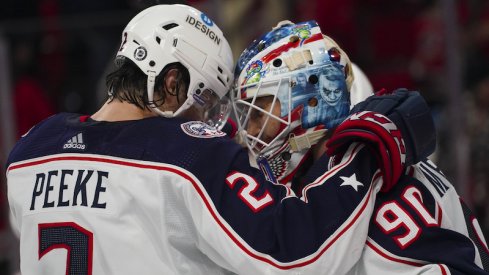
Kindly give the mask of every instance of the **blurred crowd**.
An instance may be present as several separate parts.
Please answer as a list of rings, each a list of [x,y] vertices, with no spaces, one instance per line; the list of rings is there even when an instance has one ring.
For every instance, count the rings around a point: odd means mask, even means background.
[[[376,90],[403,87],[420,91],[431,105],[437,126],[439,146],[433,158],[457,188],[464,188],[464,199],[473,208],[487,237],[489,234],[489,158],[489,0],[453,0],[455,7],[453,17],[447,18],[443,0],[312,0],[308,1],[290,0],[198,0],[181,1],[120,0],[33,0],[23,1],[5,0],[0,11],[0,40],[7,45],[8,55],[0,60],[10,67],[11,93],[16,139],[41,120],[56,112],[74,112],[90,114],[104,102],[106,93],[104,75],[114,67],[112,61],[120,42],[120,34],[129,18],[151,4],[184,3],[196,6],[218,22],[229,39],[236,58],[253,38],[273,27],[276,22],[286,19],[297,22],[316,19],[324,32],[334,38],[368,76]],[[5,180],[2,175],[0,182],[0,274],[8,274],[8,262],[10,249],[1,249],[7,242],[4,232],[8,232],[8,215]],[[448,92],[457,81],[448,77],[450,54],[456,53],[460,85],[456,95],[456,113],[448,107],[453,98]],[[462,182],[454,174],[460,163],[453,160],[459,147],[467,149],[463,164],[466,169]],[[448,19],[455,23],[455,40],[451,40],[445,27]],[[0,164],[4,163],[9,148],[1,148]],[[462,133],[463,138],[453,139],[454,133]],[[461,124],[453,124],[454,117],[460,118]]]

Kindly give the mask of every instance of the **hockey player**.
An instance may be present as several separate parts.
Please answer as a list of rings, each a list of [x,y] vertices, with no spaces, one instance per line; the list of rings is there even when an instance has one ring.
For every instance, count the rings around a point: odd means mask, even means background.
[[[282,22],[270,32],[253,42],[242,54],[238,61],[235,73],[236,86],[232,98],[238,124],[238,137],[248,148],[256,163],[268,177],[290,187],[307,203],[318,182],[324,181],[324,175],[337,173],[345,159],[339,162],[338,155],[330,159],[324,151],[335,154],[344,138],[349,138],[345,127],[350,124],[361,125],[360,119],[366,113],[357,113],[360,109],[384,113],[395,106],[401,98],[419,97],[418,93],[400,89],[389,95],[372,96],[355,106],[347,119],[351,99],[358,100],[368,93],[361,85],[351,89],[353,78],[348,57],[333,40],[322,34],[315,21],[298,24]],[[409,153],[405,161],[407,168],[400,171],[392,170],[394,174],[400,172],[393,187],[378,194],[371,214],[368,235],[364,248],[352,247],[347,257],[356,258],[362,249],[361,259],[349,270],[345,269],[335,274],[370,274],[374,275],[391,274],[488,274],[489,266],[488,249],[476,219],[438,168],[421,153],[418,159]],[[342,175],[340,184],[329,186],[337,191],[322,195],[322,199],[331,205],[327,213],[323,213],[322,218],[338,221],[337,215],[343,215],[345,210],[353,206],[346,197],[354,201],[369,192],[371,178],[364,178],[359,172]],[[389,116],[394,120],[410,113],[413,124],[427,124],[405,100],[404,107],[396,107],[407,111]],[[426,135],[416,146],[406,144],[406,150],[423,150],[419,145],[431,143],[430,136]],[[306,89],[296,83],[297,75],[307,75],[309,84],[315,87]],[[329,165],[330,171],[325,173],[323,168]]]
[[[146,9],[132,19],[123,32],[121,45],[117,55],[118,69],[107,77],[109,100],[91,117],[67,113],[58,114],[38,124],[20,139],[10,154],[7,167],[8,195],[13,227],[20,237],[21,271],[23,275],[56,274],[274,274],[294,272],[304,274],[342,274],[351,269],[361,255],[378,190],[392,188],[396,182],[390,168],[400,171],[404,164],[403,157],[412,157],[412,153],[399,146],[404,144],[397,127],[387,118],[395,113],[388,110],[383,114],[366,112],[357,119],[364,125],[344,124],[345,147],[338,150],[338,165],[328,171],[326,165],[315,171],[321,172],[299,199],[288,187],[265,179],[260,170],[250,166],[247,151],[217,129],[226,116],[225,95],[231,86],[233,61],[229,44],[215,23],[200,11],[181,5],[160,5]],[[397,120],[405,136],[417,145],[418,124],[409,125],[409,118],[406,123]],[[344,97],[333,92],[329,103],[338,107],[335,112],[344,112]],[[303,31],[306,46],[308,28]],[[354,137],[360,142],[349,142]]]

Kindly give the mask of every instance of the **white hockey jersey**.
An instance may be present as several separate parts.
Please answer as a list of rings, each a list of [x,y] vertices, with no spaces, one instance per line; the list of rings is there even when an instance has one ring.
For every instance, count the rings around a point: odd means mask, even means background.
[[[7,164],[8,196],[13,225],[20,235],[21,271],[23,275],[146,274],[344,274],[349,271],[368,272],[369,260],[378,258],[368,250],[378,243],[391,253],[397,252],[388,245],[388,236],[396,246],[397,229],[403,229],[402,214],[393,206],[378,214],[379,204],[405,206],[403,202],[388,204],[392,199],[388,193],[376,197],[383,181],[376,162],[362,144],[351,145],[340,163],[328,171],[327,164],[315,170],[319,172],[304,189],[303,196],[299,199],[289,188],[266,181],[261,172],[249,165],[247,152],[222,133],[199,123],[159,117],[123,122],[99,122],[83,119],[77,114],[60,114],[40,123],[19,141],[11,153]],[[462,270],[478,271],[481,275],[479,252],[467,236],[450,230],[459,236],[464,249],[456,256],[464,255]],[[443,224],[452,223],[446,213],[429,212],[427,229],[437,228],[429,217]],[[422,194],[422,201],[412,189],[410,202],[417,206],[421,200],[429,211],[437,211],[426,203],[434,201]],[[386,233],[385,240],[372,230],[377,215]],[[412,235],[401,231],[401,243]],[[432,262],[451,268],[450,262],[436,262],[434,257]],[[420,183],[415,187],[425,192]],[[413,247],[416,241],[405,242]],[[407,260],[407,255],[395,255]]]

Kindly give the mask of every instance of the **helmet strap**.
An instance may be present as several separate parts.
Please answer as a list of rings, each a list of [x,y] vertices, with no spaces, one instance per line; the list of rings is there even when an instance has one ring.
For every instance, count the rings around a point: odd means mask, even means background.
[[[311,131],[306,131],[304,134],[298,135],[291,133],[288,141],[290,145],[290,148],[292,152],[297,152],[305,150],[303,149],[308,149],[319,142],[326,134],[327,130],[325,129],[321,129],[317,130]]]
[[[149,106],[153,112],[154,112],[161,116],[166,117],[173,117],[174,115],[175,114],[171,111],[162,111],[162,110],[158,108],[154,102],[154,87],[155,83],[156,73],[155,71],[148,71],[147,74],[148,75],[147,82],[147,92],[149,104]]]
[[[314,127],[307,129],[303,134],[298,134],[290,133],[288,139],[284,139],[282,142],[278,142],[278,144],[283,144],[281,147],[276,149],[273,154],[266,156],[267,160],[270,165],[270,169],[277,180],[283,184],[290,184],[304,162],[308,159],[311,154],[311,148],[325,137],[327,132],[326,129]]]

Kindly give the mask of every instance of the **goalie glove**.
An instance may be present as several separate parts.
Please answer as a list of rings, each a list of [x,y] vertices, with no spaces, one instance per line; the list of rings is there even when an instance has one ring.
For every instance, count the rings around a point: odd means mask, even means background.
[[[414,164],[427,157],[434,152],[436,145],[436,136],[434,124],[429,108],[424,100],[418,92],[410,92],[405,89],[398,89],[391,94],[375,95],[358,104],[353,108],[349,117],[336,128],[326,145],[328,155],[341,154],[349,144],[355,141],[366,142],[374,152],[384,176],[384,184],[381,191],[388,191],[399,179],[403,172],[405,167]]]

